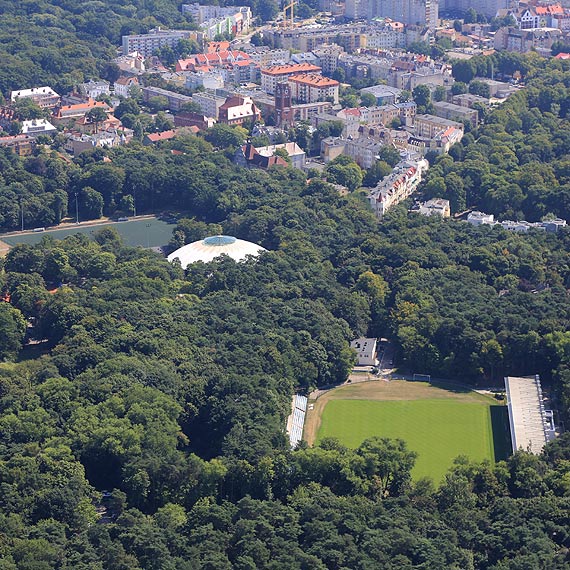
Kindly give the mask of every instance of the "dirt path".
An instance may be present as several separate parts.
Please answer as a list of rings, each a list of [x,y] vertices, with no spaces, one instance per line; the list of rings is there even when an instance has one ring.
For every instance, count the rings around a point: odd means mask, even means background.
[[[443,399],[453,399],[459,401],[486,402],[491,401],[498,404],[494,399],[467,389],[445,389],[426,383],[401,380],[393,380],[389,381],[380,378],[372,381],[355,384],[345,384],[339,387],[324,392],[320,391],[317,397],[313,398],[316,393],[311,394],[304,428],[303,439],[311,445],[315,442],[321,423],[322,414],[327,403],[332,399],[355,400],[375,400],[379,401],[396,400]],[[312,403],[314,409],[309,409]]]
[[[0,257],[4,257],[8,252],[10,248],[10,246],[4,242],[0,240]]]

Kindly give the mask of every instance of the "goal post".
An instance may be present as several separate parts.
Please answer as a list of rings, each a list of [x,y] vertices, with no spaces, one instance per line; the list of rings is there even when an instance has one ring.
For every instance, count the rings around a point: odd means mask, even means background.
[[[414,373],[413,376],[413,381],[424,382],[431,383],[431,375],[429,374],[418,374]]]

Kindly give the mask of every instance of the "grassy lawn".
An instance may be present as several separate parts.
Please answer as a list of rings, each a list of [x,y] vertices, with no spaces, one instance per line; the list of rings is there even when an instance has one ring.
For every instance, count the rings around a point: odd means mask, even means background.
[[[332,392],[327,401],[322,403],[316,440],[330,436],[338,438],[345,445],[356,447],[366,438],[374,436],[400,438],[406,441],[409,448],[418,453],[413,473],[414,478],[429,476],[439,483],[457,455],[465,455],[474,460],[488,459],[492,461],[504,458],[508,451],[504,421],[506,408],[498,405],[490,398],[470,392],[460,394],[419,383],[406,382],[388,388],[377,383],[343,388]],[[357,396],[370,396],[376,384],[376,398],[364,399]]]

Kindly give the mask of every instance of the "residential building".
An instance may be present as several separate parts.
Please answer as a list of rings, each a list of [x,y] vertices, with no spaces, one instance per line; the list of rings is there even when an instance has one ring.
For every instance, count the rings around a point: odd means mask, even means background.
[[[133,52],[138,52],[146,58],[152,55],[157,50],[163,47],[167,46],[171,47],[176,46],[181,39],[192,39],[197,41],[202,39],[203,34],[195,31],[187,30],[163,30],[159,27],[146,34],[126,35],[122,37],[122,47],[123,55],[127,55]]]
[[[114,61],[118,66],[122,74],[130,76],[133,75],[140,75],[146,71],[145,59],[143,55],[137,52],[133,52],[126,55],[122,55],[116,58]]]
[[[447,130],[450,127],[463,131],[465,126],[461,123],[432,115],[423,114],[425,115],[416,115],[414,122],[414,134],[423,137],[433,138],[440,133]]]
[[[438,132],[432,137],[426,136],[422,136],[414,134],[409,136],[407,142],[407,149],[412,151],[424,157],[427,152],[434,152],[438,154],[444,154],[448,152],[452,146],[462,140],[464,133],[463,129],[451,126]]]
[[[193,101],[192,97],[156,87],[149,86],[142,88],[143,100],[146,104],[154,97],[163,97],[168,101],[168,110],[175,112],[179,111],[184,104]]]
[[[256,153],[262,157],[273,157],[278,149],[284,149],[291,160],[291,165],[295,168],[302,170],[305,168],[306,153],[294,142],[289,142],[287,143],[277,144],[261,147],[255,147]]]
[[[426,26],[431,29],[435,29],[438,23],[438,0],[346,0],[345,9],[345,17],[349,19],[360,19],[365,18],[369,20],[378,17],[388,18],[409,25],[417,24]]]
[[[132,139],[133,131],[128,129],[122,129],[120,130],[104,131],[94,134],[82,134],[72,133],[68,135],[64,147],[67,152],[76,156],[82,152],[88,150],[98,147],[106,147],[108,148],[125,145]]]
[[[101,95],[110,95],[110,84],[108,81],[100,80],[96,81],[91,79],[89,82],[78,84],[78,90],[81,95],[87,98],[95,99]]]
[[[234,157],[234,162],[240,166],[245,167],[252,167],[266,169],[273,166],[278,166],[287,167],[288,165],[287,161],[282,157],[273,153],[260,154],[250,141],[236,150]]]
[[[207,90],[211,90],[222,89],[225,85],[223,76],[220,70],[215,71],[203,72],[204,71],[196,72],[185,72],[185,86],[190,89],[203,88]]]
[[[191,4],[183,4],[181,8],[183,13],[191,15],[194,21],[205,31],[208,38],[213,39],[216,34],[211,35],[207,32],[212,25],[212,21],[219,21],[224,23],[221,29],[234,36],[248,31],[251,25],[252,17],[252,13],[249,6],[233,6],[201,5],[197,3]]]
[[[379,220],[382,220],[387,211],[392,207],[409,197],[417,188],[422,180],[423,174],[429,168],[429,164],[425,159],[421,159],[416,162],[406,161],[399,163],[392,173],[386,177],[373,189],[369,193],[369,201],[372,208]]]
[[[476,80],[485,83],[489,86],[490,92],[490,96],[501,99],[507,98],[514,93],[518,91],[519,88],[508,83],[495,80],[484,77],[477,77]]]
[[[23,134],[0,137],[0,148],[9,148],[16,154],[21,157],[28,156],[32,154],[36,144],[35,138],[31,136]]]
[[[317,57],[315,64],[316,65],[322,68],[322,73],[330,76],[337,69],[340,56],[344,51],[344,47],[334,44],[323,44],[311,52]]]
[[[345,155],[351,157],[362,169],[368,169],[376,162],[379,152],[386,143],[379,139],[381,137],[370,137],[363,133],[363,135],[353,139],[337,137],[330,137],[326,138],[321,141],[321,158],[327,163],[341,155]]]
[[[211,127],[216,123],[216,119],[195,112],[185,111],[187,112],[177,113],[174,117],[174,125],[177,127],[196,127],[200,130],[205,130]]]
[[[191,133],[195,134],[200,130],[196,127],[189,127],[182,129],[173,129],[165,131],[158,133],[150,133],[146,135],[143,140],[143,144],[147,146],[152,145],[175,138],[179,134],[186,134]]]
[[[487,98],[475,95],[468,93],[464,93],[466,94],[461,94],[452,96],[451,102],[456,105],[468,108],[473,108],[473,105],[476,103],[480,104],[486,107],[489,105],[489,101]]]
[[[139,86],[139,82],[137,78],[132,76],[130,77],[121,77],[116,80],[114,84],[114,91],[115,95],[127,98],[131,97],[131,88],[136,86],[137,87]]]
[[[276,84],[282,82],[287,81],[289,77],[299,74],[321,74],[321,68],[315,65],[308,63],[298,63],[296,64],[292,64],[271,66],[261,69],[261,84],[262,90],[269,94],[274,94]]]
[[[28,136],[35,137],[43,134],[47,135],[51,135],[57,133],[57,128],[51,124],[48,120],[44,119],[35,119],[33,120],[28,120],[22,121],[21,126],[21,133]]]
[[[432,103],[436,116],[457,121],[469,121],[473,127],[476,127],[478,123],[478,110],[442,101]]]
[[[357,366],[378,366],[377,353],[377,339],[373,338],[366,338],[362,337],[352,341],[351,340],[350,347],[357,352]]]
[[[328,100],[335,104],[339,102],[339,82],[333,79],[328,78],[318,74],[307,73],[290,76],[288,82],[291,87],[291,91],[293,99],[299,102],[306,103],[311,103]]]
[[[105,102],[98,102],[92,99],[89,99],[85,102],[66,105],[61,105],[55,109],[52,116],[52,120],[56,125],[67,124],[83,117],[93,109],[100,108],[108,112],[110,111],[110,107]]]
[[[545,220],[541,223],[547,232],[552,233],[557,233],[561,229],[567,226],[567,221],[559,218],[554,218],[556,219]]]
[[[449,12],[467,12],[471,7],[479,14],[483,14],[489,19],[495,17],[499,10],[508,8],[510,3],[509,0],[440,0],[439,5],[439,10]]]
[[[274,47],[278,47],[306,52],[313,51],[321,45],[334,43],[341,46],[348,52],[353,52],[362,47],[364,47],[365,39],[364,33],[367,28],[367,23],[355,23],[346,25],[315,25],[296,28],[272,28],[264,30],[264,37],[268,38]]]
[[[377,85],[361,89],[361,93],[369,93],[373,95],[376,99],[378,106],[393,104],[397,103],[402,92],[402,90],[398,88],[385,85]]]
[[[406,47],[406,42],[405,27],[403,23],[394,21],[386,18],[372,26],[365,34],[365,44],[367,49],[384,50],[389,49]]]
[[[290,54],[289,50],[280,48],[272,49],[266,46],[254,46],[248,44],[242,47],[242,51],[248,55],[251,59],[253,61],[261,67],[265,67],[273,65],[282,65],[287,64],[290,60]]]
[[[261,119],[261,114],[251,97],[245,96],[229,96],[219,110],[218,122],[230,125],[241,125],[246,121],[255,121]]]
[[[11,102],[14,103],[21,98],[31,98],[37,105],[43,109],[56,107],[60,103],[61,97],[50,87],[40,87],[28,89],[16,90],[11,92]]]
[[[243,51],[227,49],[225,50],[213,51],[205,53],[193,55],[186,59],[177,61],[176,67],[176,71],[206,71],[210,68],[219,68],[239,62],[248,62],[252,61],[251,56]]]
[[[226,102],[226,98],[213,94],[215,93],[207,92],[196,92],[192,97],[193,102],[200,106],[202,114],[207,117],[211,117],[215,119],[218,119],[220,107]]]
[[[503,50],[520,53],[526,53],[530,51],[536,51],[545,56],[550,56],[552,46],[555,42],[565,40],[564,34],[560,29],[554,28],[544,28],[524,30],[513,27],[507,28],[499,28],[496,32],[494,38],[494,48],[498,50]]]
[[[443,218],[450,217],[450,204],[449,200],[439,198],[435,198],[421,204],[420,205],[419,212],[421,215],[432,216],[439,216]]]
[[[487,225],[492,225],[495,223],[493,214],[488,214],[478,211],[473,211],[468,214],[467,222],[474,226]]]

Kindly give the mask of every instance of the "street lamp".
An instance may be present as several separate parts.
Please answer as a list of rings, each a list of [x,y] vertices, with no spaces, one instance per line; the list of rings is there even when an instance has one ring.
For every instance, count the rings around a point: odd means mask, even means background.
[[[76,222],[77,226],[79,224],[78,209],[78,194],[79,193],[75,192],[76,212]]]
[[[23,199],[20,199],[21,218],[21,231],[24,231],[24,216],[23,203]]]
[[[151,248],[150,247],[150,239],[149,234],[150,228],[152,224],[148,223],[150,224],[146,224],[147,232],[147,249]]]

